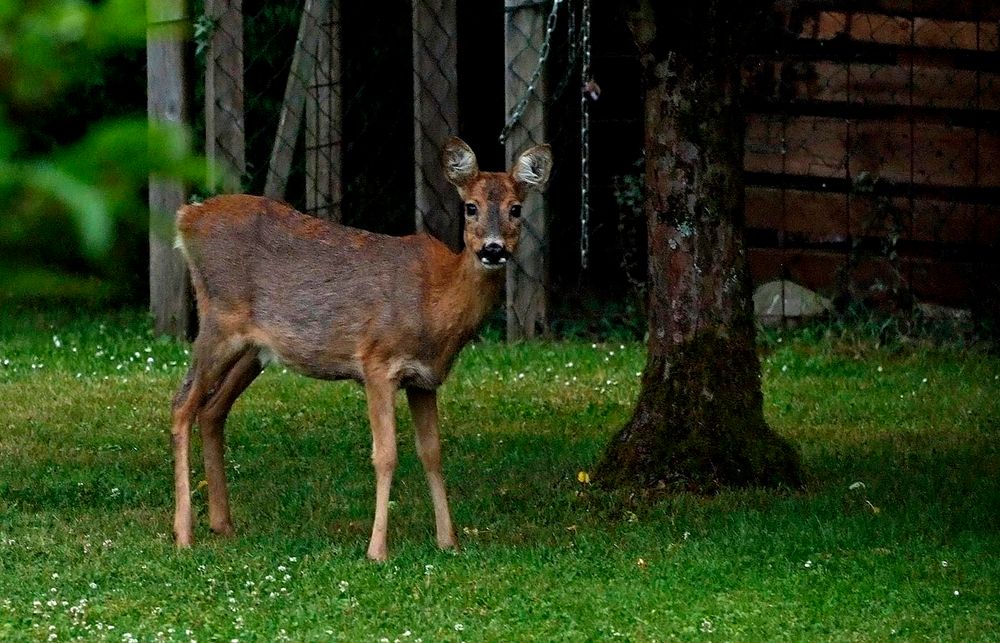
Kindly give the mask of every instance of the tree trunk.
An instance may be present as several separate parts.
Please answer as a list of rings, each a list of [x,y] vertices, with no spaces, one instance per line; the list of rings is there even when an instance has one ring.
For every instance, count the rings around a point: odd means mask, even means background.
[[[639,396],[632,418],[612,440],[595,477],[607,486],[651,486],[665,483],[708,492],[722,485],[800,485],[798,453],[765,423],[751,299],[751,284],[742,235],[744,199],[743,169],[743,116],[739,105],[742,35],[752,31],[753,12],[744,3],[710,0],[665,3],[642,0],[628,18],[640,51],[646,82],[645,123],[646,185],[645,208],[648,224],[649,285],[649,326],[648,355]]]

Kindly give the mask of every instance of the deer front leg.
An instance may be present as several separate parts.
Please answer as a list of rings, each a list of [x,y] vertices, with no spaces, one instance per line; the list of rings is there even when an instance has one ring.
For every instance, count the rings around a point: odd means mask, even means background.
[[[365,388],[373,440],[372,459],[376,477],[376,504],[371,537],[367,553],[369,560],[384,561],[388,558],[387,534],[389,499],[393,473],[397,462],[394,404],[395,385],[386,378],[374,378],[366,376]]]
[[[413,388],[406,388],[407,396],[415,427],[416,450],[424,467],[434,508],[437,542],[441,549],[457,548],[458,544],[452,524],[443,475],[441,469],[441,452],[438,425],[437,392]]]

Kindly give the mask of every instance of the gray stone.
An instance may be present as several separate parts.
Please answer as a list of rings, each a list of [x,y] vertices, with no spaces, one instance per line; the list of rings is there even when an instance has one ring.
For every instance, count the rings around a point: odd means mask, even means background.
[[[819,316],[832,311],[832,301],[809,289],[788,280],[777,280],[762,284],[755,291],[753,297],[755,314],[764,323],[771,323],[780,322],[782,318],[803,318]]]

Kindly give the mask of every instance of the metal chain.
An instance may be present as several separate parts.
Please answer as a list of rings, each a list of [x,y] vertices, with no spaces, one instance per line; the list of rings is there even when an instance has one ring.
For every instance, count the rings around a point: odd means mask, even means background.
[[[549,54],[552,34],[555,30],[559,8],[564,0],[553,0],[553,5],[546,22],[546,33],[540,51],[536,67],[533,72],[523,95],[512,111],[500,134],[499,140],[501,144],[505,143],[510,132],[520,121],[544,69],[544,65]]]
[[[555,103],[559,98],[563,96],[566,89],[573,81],[575,76],[578,53],[578,30],[576,22],[576,16],[575,3],[571,0],[567,4],[567,31],[568,57],[566,63],[566,70],[562,78],[549,98],[550,104]]]
[[[572,69],[575,65],[579,50],[582,61],[580,69],[580,104],[581,126],[580,136],[581,176],[580,182],[581,206],[580,215],[581,227],[580,248],[581,266],[584,271],[588,268],[589,245],[590,192],[589,159],[590,146],[589,141],[590,126],[589,101],[597,99],[599,91],[591,76],[591,23],[590,0],[581,0],[582,7],[579,28],[576,24],[575,11],[571,0],[568,5],[568,40],[571,44],[568,68]],[[536,66],[528,82],[526,90],[512,111],[500,134],[499,141],[504,144],[511,131],[520,121],[544,69],[550,51],[552,36],[556,28],[559,8],[564,0],[554,0],[546,22],[546,31]]]
[[[582,52],[580,101],[581,121],[580,143],[581,169],[581,208],[580,215],[581,231],[580,244],[581,270],[586,270],[588,265],[590,204],[589,199],[590,188],[589,165],[589,132],[590,126],[589,101],[597,98],[596,86],[591,77],[591,46],[590,31],[591,27],[590,0],[582,0],[582,6],[580,32],[580,45]]]

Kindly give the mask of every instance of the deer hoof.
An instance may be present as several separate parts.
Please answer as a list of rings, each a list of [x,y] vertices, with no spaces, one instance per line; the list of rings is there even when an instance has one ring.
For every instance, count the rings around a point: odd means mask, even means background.
[[[235,533],[235,529],[231,523],[226,523],[219,525],[210,527],[212,532],[221,537],[232,537]]]
[[[370,546],[367,553],[367,558],[372,561],[382,563],[388,561],[388,550],[384,547],[380,547]]]
[[[437,543],[439,548],[442,550],[449,550],[457,552],[460,548],[458,541],[454,535],[447,538],[439,538]]]

